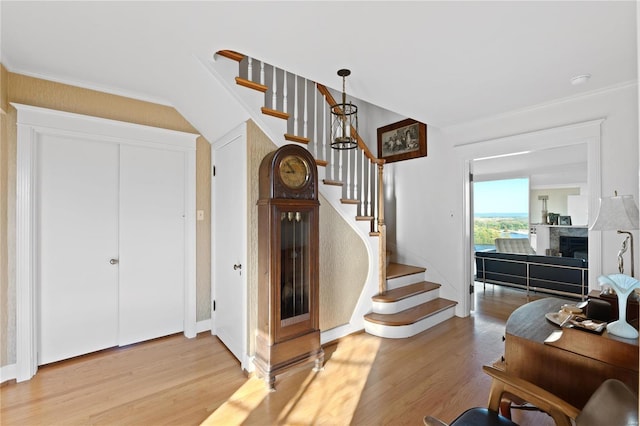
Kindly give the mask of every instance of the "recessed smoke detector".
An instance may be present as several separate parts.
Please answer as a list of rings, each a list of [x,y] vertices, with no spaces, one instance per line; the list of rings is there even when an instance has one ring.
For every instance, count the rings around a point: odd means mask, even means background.
[[[586,84],[589,80],[591,78],[591,74],[585,74],[581,75],[578,75],[571,78],[570,81],[572,85],[579,85]]]

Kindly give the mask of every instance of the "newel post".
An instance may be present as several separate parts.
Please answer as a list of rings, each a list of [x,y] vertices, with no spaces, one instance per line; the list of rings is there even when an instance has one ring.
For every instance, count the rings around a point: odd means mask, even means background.
[[[384,160],[382,159],[377,160],[378,178],[378,222],[379,244],[379,293],[383,293],[387,290],[386,281],[387,258],[386,245],[386,226],[384,222],[384,197],[383,172]]]

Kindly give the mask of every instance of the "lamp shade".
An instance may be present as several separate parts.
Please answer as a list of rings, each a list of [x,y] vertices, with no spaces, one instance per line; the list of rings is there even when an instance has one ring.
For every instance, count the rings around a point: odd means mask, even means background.
[[[611,197],[602,197],[600,201],[600,207],[595,221],[589,230],[596,230],[600,231],[607,230],[635,230],[639,229],[639,210],[631,195],[616,196]]]

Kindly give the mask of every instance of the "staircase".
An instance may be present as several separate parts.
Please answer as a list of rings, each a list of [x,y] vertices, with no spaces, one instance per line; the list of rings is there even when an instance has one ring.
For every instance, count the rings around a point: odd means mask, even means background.
[[[436,325],[454,316],[454,310],[457,302],[445,299],[439,297],[439,289],[442,285],[424,280],[426,269],[424,268],[394,263],[390,263],[387,269],[387,290],[372,297],[372,312],[365,316],[365,331],[374,335],[387,338],[405,338],[415,335]]]
[[[328,89],[323,86],[265,63],[232,51],[218,51],[214,63],[203,63],[211,72],[245,108],[256,124],[278,145],[293,143],[306,147],[315,157],[321,182],[320,192],[361,237],[367,246],[370,257],[369,276],[352,318],[353,327],[383,337],[409,337],[451,317],[456,303],[438,297],[440,284],[424,282],[425,269],[391,263],[387,271],[386,249],[386,230],[384,222],[383,183],[383,160],[376,159],[358,134],[352,131],[352,136],[358,140],[358,149],[342,151],[331,149],[327,130],[330,107],[336,103]]]

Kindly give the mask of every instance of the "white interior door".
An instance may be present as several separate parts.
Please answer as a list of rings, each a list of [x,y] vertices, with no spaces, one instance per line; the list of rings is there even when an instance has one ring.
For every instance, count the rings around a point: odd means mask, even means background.
[[[125,345],[183,331],[185,270],[185,152],[124,145],[120,149],[120,240],[119,345]]]
[[[212,273],[212,292],[215,302],[215,310],[212,314],[213,324],[212,333],[216,334],[232,353],[242,362],[246,344],[246,267],[245,263],[246,243],[246,139],[243,133],[237,134],[214,145],[212,152],[212,162],[216,170],[212,186],[212,210],[213,214],[212,233],[213,250]]]
[[[118,145],[44,134],[37,144],[38,160],[37,170],[39,197],[38,228],[40,232],[39,257],[39,279],[40,323],[38,364],[44,364],[117,345],[118,341],[117,313],[118,293],[118,268],[109,261],[118,256]]]

